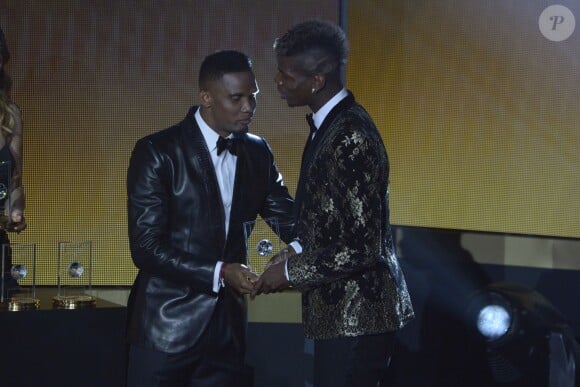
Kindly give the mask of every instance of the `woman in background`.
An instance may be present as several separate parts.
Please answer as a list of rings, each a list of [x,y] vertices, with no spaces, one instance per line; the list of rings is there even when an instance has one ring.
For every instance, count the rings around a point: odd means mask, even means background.
[[[10,97],[11,79],[6,72],[5,68],[10,56],[3,31],[0,27],[0,206],[4,211],[0,215],[0,245],[9,244],[7,231],[19,232],[27,228],[24,216],[25,198],[22,182],[22,122],[20,110]],[[10,250],[6,249],[3,253],[7,255],[4,264],[4,271],[9,272],[11,267]],[[4,293],[15,284],[9,273],[5,276]],[[9,166],[8,170],[1,169],[4,165]],[[0,265],[2,260],[2,253],[0,249]]]

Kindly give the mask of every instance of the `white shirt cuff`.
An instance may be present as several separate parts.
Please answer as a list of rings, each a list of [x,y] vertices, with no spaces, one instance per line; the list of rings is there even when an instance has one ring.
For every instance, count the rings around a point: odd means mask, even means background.
[[[220,273],[223,262],[219,260],[216,264],[214,271],[213,282],[213,286],[212,288],[213,292],[218,293],[222,285],[220,282]]]
[[[285,272],[285,276],[287,281],[290,281],[288,271],[288,260],[286,260],[285,263],[285,269],[284,267]]]
[[[297,255],[298,254],[302,253],[302,248],[301,244],[297,241],[294,241],[289,244],[289,246],[291,246],[293,248]],[[288,270],[288,262],[286,259],[285,266],[285,274],[286,280],[290,281]]]
[[[300,254],[302,251],[302,247],[298,241],[294,241],[289,244],[289,245],[295,250],[296,254]]]

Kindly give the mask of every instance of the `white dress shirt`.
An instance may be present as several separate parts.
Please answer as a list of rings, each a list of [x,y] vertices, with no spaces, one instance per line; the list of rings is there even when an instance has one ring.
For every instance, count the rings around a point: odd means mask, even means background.
[[[318,111],[313,113],[312,118],[315,125],[317,129],[321,126],[323,122],[326,117],[335,106],[341,101],[348,96],[348,92],[344,88],[341,90],[322,106]],[[313,137],[317,133],[313,133]]]
[[[231,209],[236,169],[237,157],[226,150],[219,155],[217,153],[217,141],[219,137],[218,133],[211,129],[203,119],[198,108],[194,116],[203,136],[210,154],[216,175],[224,208],[225,218],[226,239],[228,234]],[[223,262],[219,261],[215,265],[213,280],[213,291],[217,293],[220,287],[220,272]],[[233,137],[231,134],[228,138]]]

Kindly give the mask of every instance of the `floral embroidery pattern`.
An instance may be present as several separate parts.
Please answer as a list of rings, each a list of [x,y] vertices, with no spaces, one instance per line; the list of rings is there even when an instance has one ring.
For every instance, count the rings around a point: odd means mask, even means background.
[[[413,317],[412,307],[404,279],[394,253],[388,218],[388,159],[380,136],[370,117],[360,105],[354,104],[336,117],[321,139],[311,161],[303,171],[301,177],[305,182],[297,226],[298,235],[304,248],[303,253],[291,258],[287,264],[291,283],[303,293],[303,315],[305,331],[308,337],[321,338],[381,333],[398,329]]]

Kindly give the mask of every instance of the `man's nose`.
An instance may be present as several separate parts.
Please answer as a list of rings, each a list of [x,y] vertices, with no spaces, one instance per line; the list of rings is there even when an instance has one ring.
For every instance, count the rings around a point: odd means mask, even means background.
[[[245,100],[242,106],[242,111],[245,112],[252,112],[255,110],[256,106],[256,101],[252,99],[249,99]]]

